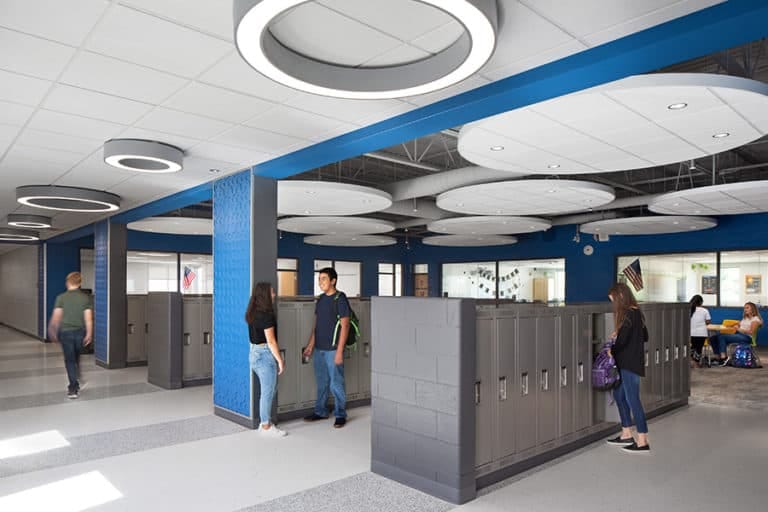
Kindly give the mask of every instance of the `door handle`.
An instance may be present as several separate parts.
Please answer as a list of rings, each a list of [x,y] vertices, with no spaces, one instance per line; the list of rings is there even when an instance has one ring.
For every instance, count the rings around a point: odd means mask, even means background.
[[[579,383],[583,383],[584,381],[584,367],[583,362],[579,362],[578,365],[578,373],[577,378]]]
[[[481,397],[480,392],[481,380],[480,382],[479,380],[475,382],[474,387],[475,406],[480,404]]]
[[[561,369],[561,376],[560,374],[561,380],[561,387],[567,387],[567,366],[562,366]]]
[[[504,377],[499,378],[499,401],[503,401],[507,400],[507,379],[504,375]]]
[[[526,397],[529,393],[528,378],[528,372],[524,372],[521,376],[521,395]]]
[[[209,332],[203,332],[203,344],[206,345],[212,344],[211,343],[211,333]]]
[[[363,343],[363,354],[365,357],[369,357],[370,355],[370,345],[368,342],[364,342],[366,343]]]
[[[183,334],[184,340],[183,344],[186,346],[192,345],[191,344],[191,337],[190,333],[186,332]]]

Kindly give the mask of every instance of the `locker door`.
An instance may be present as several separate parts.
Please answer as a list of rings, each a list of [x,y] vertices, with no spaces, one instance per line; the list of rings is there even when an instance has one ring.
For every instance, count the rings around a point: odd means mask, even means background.
[[[346,395],[347,400],[355,400],[359,398],[359,376],[360,372],[359,365],[360,361],[356,350],[345,350],[344,359],[344,371]],[[361,303],[359,299],[349,299],[351,309],[357,313],[360,309]]]
[[[213,310],[212,297],[200,297],[200,329],[201,343],[200,347],[201,351],[200,358],[200,376],[204,378],[208,378],[212,377],[213,324],[213,318],[212,320]]]
[[[301,356],[300,352],[298,312],[295,303],[287,303],[279,302],[277,306],[277,332],[278,342],[285,364],[284,373],[278,377],[277,397],[278,413],[295,410],[297,406],[298,398],[299,374],[298,370],[301,365]]]
[[[541,316],[537,319],[536,342],[535,346],[536,354],[536,365],[538,385],[537,410],[538,418],[537,443],[541,444],[553,440],[557,437],[558,426],[557,407],[558,377],[559,369],[556,365],[556,353],[558,342],[556,338],[556,317],[551,316]]]
[[[593,395],[591,387],[592,341],[592,315],[583,311],[579,316],[577,325],[576,354],[574,371],[575,401],[575,430],[578,431],[590,427],[593,423]]]
[[[301,352],[306,346],[314,323],[314,303],[309,302],[305,303],[299,303],[297,309],[297,321],[299,337],[298,342],[299,353],[295,356],[299,359],[299,382],[298,399],[300,407],[304,407],[313,406],[316,400],[317,388],[314,373],[312,357],[305,361],[302,357]]]
[[[672,346],[676,325],[676,318],[673,311],[665,309],[663,313],[664,322],[662,356],[663,379],[662,384],[662,399],[667,400],[671,398],[673,386],[672,357]]]
[[[362,398],[370,398],[371,394],[371,304],[369,300],[361,303],[360,310],[356,312],[360,321],[361,337],[358,342],[359,374],[359,384],[360,394]]]
[[[641,400],[645,408],[649,408],[655,401],[653,393],[653,369],[651,363],[653,338],[655,335],[655,326],[659,320],[658,310],[654,309],[643,310],[645,317],[646,324],[649,334],[649,340],[644,347],[644,362],[645,378],[641,379],[640,384],[640,390]]]
[[[651,408],[654,408],[656,403],[662,400],[663,394],[663,383],[664,377],[663,373],[662,360],[663,345],[664,341],[663,336],[664,319],[663,310],[656,311],[656,322],[654,323],[652,331],[649,332],[650,338],[650,361],[652,384],[652,393]]]
[[[689,363],[690,357],[688,346],[690,338],[690,313],[685,309],[679,310],[680,320],[680,357],[679,366],[681,378],[681,383],[680,398],[687,398],[690,394],[690,367]]]
[[[482,318],[478,317],[476,321],[476,376],[474,386],[476,432],[475,436],[476,448],[476,458],[475,462],[476,468],[494,461],[494,447],[493,439],[494,411],[495,401],[493,379],[493,362],[495,358],[494,350],[495,338],[495,319],[490,317]]]
[[[520,317],[518,321],[517,338],[517,370],[518,390],[516,397],[515,409],[517,413],[515,419],[515,439],[517,452],[521,452],[535,447],[537,436],[537,399],[538,381],[536,373],[536,317]]]
[[[200,307],[199,301],[195,297],[185,298],[183,300],[182,325],[183,325],[182,352],[183,371],[182,374],[183,380],[187,380],[195,378],[199,376],[200,370]]]
[[[498,404],[498,429],[497,433],[498,439],[495,450],[496,458],[502,458],[516,453],[516,425],[517,419],[515,399],[519,389],[515,363],[517,342],[517,320],[512,316],[498,318],[496,323],[497,357],[497,367],[496,384],[490,388],[496,392],[494,397]]]
[[[131,295],[127,297],[127,362],[142,362],[147,361],[147,344],[146,321],[146,295]]]
[[[559,342],[557,379],[558,383],[558,414],[559,420],[558,437],[566,436],[574,431],[574,403],[575,399],[574,392],[574,358],[576,342],[576,333],[577,316],[569,311],[564,311],[557,324]]]

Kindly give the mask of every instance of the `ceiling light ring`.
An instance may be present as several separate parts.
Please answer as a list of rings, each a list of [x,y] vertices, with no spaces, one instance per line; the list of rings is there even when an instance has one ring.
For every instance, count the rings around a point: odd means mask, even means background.
[[[29,185],[16,188],[17,202],[27,206],[49,210],[90,213],[110,212],[119,210],[120,204],[120,197],[111,193],[85,188],[48,185]],[[99,206],[101,208],[79,208],[57,205],[45,204],[44,201],[68,202]]]
[[[140,139],[110,139],[103,145],[103,156],[104,162],[111,166],[121,169],[131,171],[157,174],[179,172],[183,167],[183,151],[178,147],[162,142]]]
[[[469,77],[477,71],[489,60],[496,46],[498,20],[495,0],[415,0],[446,12],[464,27],[464,34],[450,46],[430,57],[401,65],[361,68],[328,63],[299,54],[278,41],[269,30],[270,23],[279,16],[307,0],[235,0],[233,6],[235,32],[234,40],[241,57],[252,67],[274,81],[301,91],[333,97],[352,99],[387,99],[424,94],[448,87]]]
[[[0,228],[0,241],[5,242],[26,242],[37,241],[40,239],[39,232],[25,229],[9,228]]]
[[[25,229],[46,229],[52,227],[51,218],[46,216],[27,214],[8,214],[7,218],[7,222],[9,226]]]

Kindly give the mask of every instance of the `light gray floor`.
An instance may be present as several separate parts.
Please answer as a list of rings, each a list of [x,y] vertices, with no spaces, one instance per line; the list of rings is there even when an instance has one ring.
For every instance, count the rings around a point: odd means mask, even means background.
[[[347,428],[335,431],[329,424],[286,423],[287,438],[267,439],[212,415],[210,386],[167,391],[146,384],[146,367],[107,371],[95,366],[91,356],[82,361],[88,384],[79,400],[67,400],[63,363],[54,356],[57,349],[0,327],[0,511],[75,510],[121,511],[293,511],[346,512],[387,511],[442,512],[450,510],[491,511],[578,511],[601,512],[637,511],[746,512],[768,510],[768,487],[764,483],[768,465],[768,370],[693,369],[692,405],[650,422],[650,456],[627,455],[601,441],[485,490],[472,503],[457,507],[368,472],[370,465],[370,422],[368,408],[353,410]],[[21,456],[3,456],[3,445],[33,433],[54,431],[65,438],[69,445]],[[85,489],[67,479],[92,478]]]

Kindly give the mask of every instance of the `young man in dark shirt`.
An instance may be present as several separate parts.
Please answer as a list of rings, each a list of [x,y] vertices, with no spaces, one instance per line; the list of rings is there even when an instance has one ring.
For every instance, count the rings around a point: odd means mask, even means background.
[[[315,310],[315,323],[307,345],[303,353],[306,358],[314,353],[313,362],[317,386],[317,398],[313,414],[306,417],[304,421],[317,421],[328,417],[327,403],[329,387],[334,399],[335,428],[342,428],[346,423],[346,396],[344,378],[344,352],[350,326],[350,306],[344,293],[336,291],[337,273],[333,268],[322,268],[318,275],[318,283],[322,293],[318,298]]]

